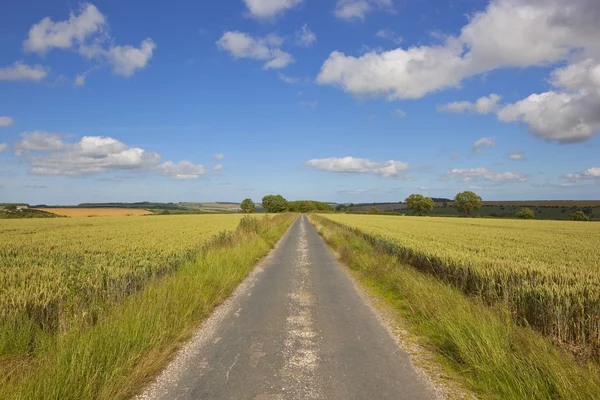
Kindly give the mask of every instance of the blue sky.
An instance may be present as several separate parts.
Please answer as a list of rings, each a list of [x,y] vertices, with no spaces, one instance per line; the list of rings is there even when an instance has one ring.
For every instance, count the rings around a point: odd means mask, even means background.
[[[600,39],[600,4],[590,1],[499,0],[410,1],[390,0],[239,0],[171,2],[143,1],[82,3],[46,0],[2,3],[0,21],[0,201],[59,204],[100,201],[239,201],[277,192],[290,199],[308,198],[341,202],[400,201],[412,193],[448,198],[463,190],[474,190],[486,200],[537,199],[600,199]]]

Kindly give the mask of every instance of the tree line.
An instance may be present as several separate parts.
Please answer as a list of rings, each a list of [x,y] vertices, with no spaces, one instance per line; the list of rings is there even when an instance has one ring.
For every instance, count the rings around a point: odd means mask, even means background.
[[[311,200],[288,201],[282,195],[267,195],[262,198],[262,206],[265,212],[270,213],[295,212],[306,213],[316,211],[334,211],[333,207],[328,203]],[[249,198],[242,201],[240,208],[247,213],[252,213],[256,211],[256,204]]]

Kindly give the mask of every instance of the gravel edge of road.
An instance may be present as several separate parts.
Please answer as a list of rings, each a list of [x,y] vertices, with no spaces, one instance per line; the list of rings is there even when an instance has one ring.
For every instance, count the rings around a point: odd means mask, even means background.
[[[355,291],[376,316],[379,321],[395,342],[399,348],[409,354],[411,363],[418,376],[434,393],[439,400],[453,400],[457,399],[478,400],[477,396],[461,386],[435,360],[432,352],[420,344],[406,328],[402,326],[402,320],[397,311],[379,295],[362,284],[354,271],[341,261],[339,254],[326,243],[326,245],[351,281]]]
[[[147,400],[154,399],[157,392],[159,392],[177,379],[181,371],[188,367],[188,360],[200,351],[214,336],[215,332],[227,315],[232,314],[237,304],[244,296],[248,296],[258,277],[269,265],[275,253],[285,241],[292,227],[299,219],[295,219],[291,224],[275,245],[266,256],[262,258],[243,281],[238,286],[235,290],[232,295],[214,309],[209,317],[200,323],[192,337],[176,352],[173,358],[157,377],[148,385],[140,390],[138,394],[131,399],[137,400]]]

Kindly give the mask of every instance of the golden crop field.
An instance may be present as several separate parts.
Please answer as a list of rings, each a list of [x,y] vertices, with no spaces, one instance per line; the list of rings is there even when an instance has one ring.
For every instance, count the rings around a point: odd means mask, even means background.
[[[146,281],[170,272],[197,251],[207,240],[224,231],[234,231],[243,215],[238,214],[225,215],[200,215],[79,219],[52,219],[4,220],[0,226],[0,356],[21,352],[23,346],[17,339],[18,335],[32,336],[38,330],[48,333],[62,332],[88,322],[93,323],[106,307],[117,303],[143,286]],[[22,340],[31,340],[30,336]]]
[[[121,208],[64,208],[35,208],[38,210],[44,211],[68,217],[105,217],[128,216],[140,216],[152,214],[151,212],[143,209]]]
[[[467,294],[479,296],[489,302],[504,301],[517,321],[525,321],[534,328],[562,342],[577,345],[580,349],[599,351],[600,345],[600,224],[565,221],[535,221],[418,217],[329,214],[326,218],[356,229],[370,237],[371,241],[389,251],[396,253],[419,269],[436,275],[458,287]]]

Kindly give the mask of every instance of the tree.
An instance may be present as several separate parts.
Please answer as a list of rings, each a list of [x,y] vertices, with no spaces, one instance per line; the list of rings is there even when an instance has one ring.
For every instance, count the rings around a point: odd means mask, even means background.
[[[458,211],[467,214],[469,217],[473,211],[478,210],[482,207],[482,200],[480,196],[471,191],[465,191],[457,194],[454,200],[454,206]]]
[[[434,207],[434,203],[432,199],[428,197],[424,197],[423,195],[419,194],[412,194],[404,200],[408,211],[412,214],[417,215],[422,215],[426,211],[431,211]]]
[[[256,210],[256,206],[254,202],[251,199],[247,198],[248,199],[244,199],[241,204],[240,207],[244,212],[248,213],[252,213]]]
[[[534,211],[529,208],[522,208],[516,215],[518,218],[523,219],[533,219],[535,218],[535,214]]]
[[[379,211],[378,210],[376,207],[372,207],[370,213],[373,214],[378,214]]]
[[[262,201],[262,205],[266,213],[277,213],[286,212],[288,209],[288,201],[280,195],[268,195],[263,197]]]
[[[570,215],[571,220],[576,221],[590,221],[590,218],[582,211],[576,211]]]

